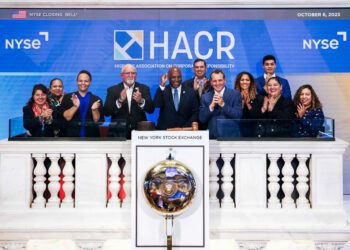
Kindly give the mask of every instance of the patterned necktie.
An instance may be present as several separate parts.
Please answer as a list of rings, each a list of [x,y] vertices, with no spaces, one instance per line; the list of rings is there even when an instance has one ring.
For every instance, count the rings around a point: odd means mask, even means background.
[[[198,89],[199,96],[201,97],[203,90],[204,81],[203,80],[199,80],[198,83],[199,84]]]
[[[175,110],[178,111],[178,107],[179,101],[178,91],[176,87],[174,90],[174,97],[173,95],[174,102]]]

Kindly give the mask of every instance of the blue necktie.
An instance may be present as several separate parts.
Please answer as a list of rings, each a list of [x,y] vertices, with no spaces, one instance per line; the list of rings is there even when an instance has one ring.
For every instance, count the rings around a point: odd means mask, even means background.
[[[179,101],[178,91],[176,87],[174,90],[174,97],[173,95],[174,102],[175,110],[178,111],[178,107]]]

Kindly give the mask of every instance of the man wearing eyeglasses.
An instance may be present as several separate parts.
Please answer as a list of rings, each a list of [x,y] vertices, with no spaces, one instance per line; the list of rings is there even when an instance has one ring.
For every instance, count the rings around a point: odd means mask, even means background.
[[[127,127],[126,135],[127,139],[131,139],[131,130],[136,129],[138,122],[147,120],[146,113],[153,113],[154,109],[153,101],[152,100],[149,87],[143,84],[136,82],[137,73],[135,67],[130,64],[126,64],[122,69],[120,75],[122,79],[122,82],[107,89],[107,97],[104,105],[105,115],[107,116],[111,116],[111,124],[115,123],[119,120],[124,119],[126,122],[126,129]],[[109,136],[117,135],[119,131],[113,131],[119,128],[114,128],[110,126]]]

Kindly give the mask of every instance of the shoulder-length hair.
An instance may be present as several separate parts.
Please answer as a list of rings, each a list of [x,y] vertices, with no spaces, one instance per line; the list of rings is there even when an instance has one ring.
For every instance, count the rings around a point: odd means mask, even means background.
[[[46,102],[49,102],[48,90],[44,84],[39,83],[39,84],[34,85],[33,87],[32,94],[27,103],[28,106],[32,107],[34,103],[34,98],[33,98],[36,92],[36,91],[40,90],[45,94],[46,94],[47,98],[46,96]]]
[[[296,92],[294,96],[293,101],[296,107],[300,102],[300,97],[302,90],[307,89],[309,89],[311,93],[311,107],[309,107],[313,109],[318,108],[322,108],[322,105],[315,91],[311,85],[310,84],[307,84],[300,86]]]
[[[243,76],[243,75],[247,75],[249,78],[250,79],[249,94],[250,99],[255,99],[256,97],[256,85],[255,80],[252,74],[244,71],[245,72],[241,72],[236,76],[235,85],[234,89],[240,91],[241,93],[241,90],[240,81]]]

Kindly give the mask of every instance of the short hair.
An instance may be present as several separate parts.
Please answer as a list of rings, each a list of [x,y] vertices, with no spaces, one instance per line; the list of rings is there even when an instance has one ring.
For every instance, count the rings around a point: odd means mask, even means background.
[[[315,91],[311,85],[309,84],[305,84],[301,86],[300,86],[296,92],[294,96],[293,101],[296,107],[300,102],[300,97],[302,90],[307,89],[309,89],[311,93],[311,107],[309,107],[313,109],[318,108],[322,108],[322,105]]]
[[[278,77],[271,77],[271,79],[270,77],[266,83],[267,85],[270,81],[271,80],[276,80],[279,85],[282,86],[282,84]]]
[[[78,76],[79,78],[80,74],[87,74],[89,77],[90,81],[92,81],[92,77],[90,72],[86,70],[81,70],[78,74],[76,80],[77,82],[78,80]]]
[[[235,85],[234,89],[240,91],[241,93],[241,90],[240,81],[243,75],[248,75],[248,76],[250,80],[249,92],[249,96],[251,99],[255,99],[256,97],[256,85],[255,80],[252,74],[248,72],[244,71],[238,74],[235,81]]]
[[[27,103],[28,106],[32,107],[34,103],[34,98],[33,98],[36,92],[36,91],[40,90],[45,94],[47,95],[46,101],[48,102],[49,101],[48,92],[49,92],[47,88],[44,84],[41,83],[33,85],[32,94]]]
[[[265,62],[265,61],[272,60],[276,63],[276,59],[275,56],[271,55],[266,55],[263,57],[262,64],[266,63]]]
[[[193,63],[193,68],[197,62],[203,62],[206,68],[207,66],[206,61],[203,59],[198,58],[196,59],[195,59]]]
[[[124,67],[121,68],[121,73],[124,73],[124,70],[126,66],[130,66],[134,68],[135,70],[135,72],[137,72],[136,67],[134,65],[130,64],[126,64],[122,66]]]
[[[223,71],[220,69],[217,69],[213,70],[210,74],[210,82],[212,79],[212,75],[215,74],[222,74],[223,75],[223,79],[225,79],[225,75]]]
[[[54,81],[58,80],[59,81],[62,83],[62,87],[63,85],[63,81],[59,78],[53,78],[50,82],[50,89]]]

